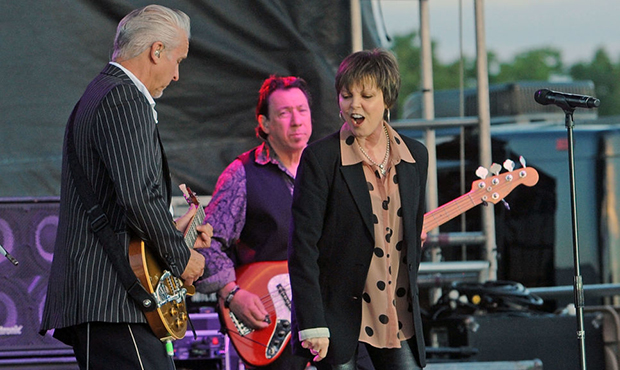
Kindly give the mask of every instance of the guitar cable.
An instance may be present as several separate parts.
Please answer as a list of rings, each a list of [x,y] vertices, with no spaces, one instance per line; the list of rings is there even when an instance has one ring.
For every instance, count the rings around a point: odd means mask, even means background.
[[[188,313],[187,318],[187,320],[190,326],[194,339],[195,340],[197,340],[197,334],[195,330],[195,328],[191,319],[191,317]]]

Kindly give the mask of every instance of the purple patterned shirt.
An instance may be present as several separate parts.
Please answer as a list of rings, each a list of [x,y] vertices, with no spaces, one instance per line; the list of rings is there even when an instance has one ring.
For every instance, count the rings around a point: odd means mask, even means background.
[[[205,208],[205,222],[213,225],[214,235],[210,248],[199,250],[205,257],[205,272],[202,279],[196,283],[197,290],[202,293],[209,293],[216,292],[230,282],[236,280],[233,262],[227,253],[235,253],[232,249],[237,242],[245,225],[245,219],[247,203],[246,176],[245,169],[240,159],[237,158],[225,169],[219,177],[211,200]],[[255,148],[255,163],[262,165],[269,163],[277,164],[286,180],[290,192],[293,193],[294,177],[278,159],[277,155],[266,142]]]

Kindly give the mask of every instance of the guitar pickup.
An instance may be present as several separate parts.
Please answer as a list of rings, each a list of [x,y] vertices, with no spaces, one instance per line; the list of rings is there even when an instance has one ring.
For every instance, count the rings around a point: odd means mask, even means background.
[[[241,322],[232,311],[229,311],[229,315],[239,335],[243,337],[254,331]]]

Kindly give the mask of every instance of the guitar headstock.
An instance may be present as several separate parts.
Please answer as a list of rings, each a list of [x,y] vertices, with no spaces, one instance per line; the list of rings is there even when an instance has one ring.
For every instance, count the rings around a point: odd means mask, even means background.
[[[529,167],[525,167],[507,172],[503,173],[499,173],[496,167],[492,169],[494,176],[474,181],[470,193],[477,200],[479,196],[480,202],[490,202],[495,204],[502,200],[518,185],[524,185],[530,187],[536,184],[539,179],[539,175],[535,168]],[[476,173],[488,173],[488,171],[479,169]],[[506,161],[503,167],[510,168],[510,166],[506,166]]]
[[[179,187],[180,188],[187,203],[187,204],[191,206],[193,204],[197,206],[200,204],[194,192],[192,192],[190,188],[184,184],[180,184]]]

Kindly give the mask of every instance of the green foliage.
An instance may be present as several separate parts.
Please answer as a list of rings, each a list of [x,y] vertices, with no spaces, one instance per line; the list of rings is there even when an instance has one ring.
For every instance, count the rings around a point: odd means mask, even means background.
[[[595,87],[596,97],[601,100],[601,105],[598,109],[599,116],[614,115],[620,114],[620,62],[614,63],[603,48],[598,49],[590,62],[580,62],[565,68],[562,58],[561,52],[553,47],[544,47],[524,51],[517,54],[510,61],[501,61],[493,51],[487,51],[487,58],[490,84],[494,84],[521,81],[546,81],[559,78],[566,78],[576,80],[593,80]],[[399,107],[403,107],[406,97],[412,93],[420,90],[421,82],[420,51],[420,42],[416,31],[405,35],[398,35],[393,38],[392,48],[400,64],[402,83],[399,98]],[[475,58],[464,56],[462,61],[458,60],[446,64],[441,62],[435,55],[435,46],[433,42],[433,84],[435,90],[452,89],[460,88],[461,69],[463,74],[464,88],[476,87],[476,69]]]
[[[401,36],[394,36],[393,41],[392,50],[395,54],[398,61],[401,75],[401,87],[397,103],[398,107],[403,107],[406,97],[415,91],[419,91],[421,84],[421,73],[420,68],[421,64],[419,40],[414,32],[409,34]]]
[[[526,51],[516,55],[512,61],[508,62],[500,62],[499,72],[495,75],[489,75],[489,83],[501,83],[527,80],[544,81],[555,75],[562,75],[563,71],[560,51],[552,48],[543,48]]]
[[[595,53],[594,57],[590,63],[577,63],[570,68],[570,75],[575,79],[592,80],[595,85],[596,97],[601,100],[601,105],[598,109],[599,116],[620,114],[620,88],[619,84],[620,72],[620,65],[613,63],[604,49],[600,48]]]

